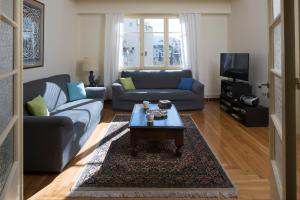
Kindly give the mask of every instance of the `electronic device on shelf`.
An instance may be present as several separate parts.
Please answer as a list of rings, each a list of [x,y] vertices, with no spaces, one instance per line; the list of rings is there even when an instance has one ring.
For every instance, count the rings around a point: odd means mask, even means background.
[[[235,82],[227,80],[222,80],[221,83],[221,94],[226,96],[227,97],[236,101],[240,101],[240,97],[243,95],[249,95],[249,97],[252,93],[252,88],[248,83],[242,82]]]
[[[231,114],[235,119],[240,120],[241,119],[240,116],[239,116],[236,114],[233,113]]]
[[[251,96],[243,95],[240,97],[240,101],[244,104],[250,106],[257,106],[259,103],[259,98],[255,96]]]
[[[252,95],[252,88],[250,84],[243,82],[237,82],[226,80],[221,80],[221,84],[220,107],[222,110],[232,116],[232,117],[246,126],[268,126],[268,108],[258,105],[259,104]]]

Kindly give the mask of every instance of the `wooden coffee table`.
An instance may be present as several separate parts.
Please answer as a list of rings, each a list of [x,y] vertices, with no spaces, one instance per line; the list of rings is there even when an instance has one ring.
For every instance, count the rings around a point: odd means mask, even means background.
[[[182,153],[181,149],[184,144],[184,126],[179,114],[175,106],[174,105],[168,110],[168,114],[167,118],[163,119],[156,120],[151,124],[147,124],[146,114],[142,104],[136,104],[132,112],[131,119],[129,123],[130,133],[130,140],[132,148],[132,155],[135,156],[137,155],[136,147],[137,147],[139,140],[150,140],[154,141],[171,140],[175,140],[175,144],[177,148],[176,150],[176,154],[179,158]],[[150,109],[156,109],[158,108],[157,104],[150,104]]]

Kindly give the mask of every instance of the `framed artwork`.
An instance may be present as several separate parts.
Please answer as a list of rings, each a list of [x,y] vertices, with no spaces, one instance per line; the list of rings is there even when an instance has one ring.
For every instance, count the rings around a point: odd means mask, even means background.
[[[43,3],[35,0],[24,0],[23,13],[23,57],[24,69],[28,68],[41,67],[44,65],[44,11],[45,7]]]

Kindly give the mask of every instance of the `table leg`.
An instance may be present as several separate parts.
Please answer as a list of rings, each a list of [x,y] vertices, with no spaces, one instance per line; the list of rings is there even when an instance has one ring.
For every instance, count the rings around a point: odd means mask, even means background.
[[[176,156],[179,157],[181,157],[182,153],[182,146],[177,146],[176,152]]]
[[[132,150],[131,153],[132,156],[137,156],[137,151],[136,149],[138,144],[138,140],[136,136],[134,131],[131,131],[131,135],[130,140]]]
[[[131,155],[135,157],[136,155],[137,157],[137,150],[136,149],[137,145],[131,145],[132,147]]]
[[[184,144],[183,132],[180,136],[175,139],[175,144],[177,148],[176,149],[176,155],[177,157],[181,157],[182,153],[182,148]]]

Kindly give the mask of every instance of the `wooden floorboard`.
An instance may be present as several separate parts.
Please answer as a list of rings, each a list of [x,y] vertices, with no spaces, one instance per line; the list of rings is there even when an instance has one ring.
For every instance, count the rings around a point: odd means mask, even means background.
[[[218,101],[211,101],[206,103],[204,111],[183,112],[191,115],[209,144],[232,179],[238,190],[238,200],[266,200],[270,199],[269,194],[269,171],[268,128],[249,128],[245,127],[236,121],[231,117],[219,109]],[[59,174],[48,174],[24,175],[24,195],[25,199],[53,200],[74,199],[82,199],[87,200],[96,198],[69,198],[67,195],[75,180],[83,167],[85,162],[96,146],[97,142],[103,137],[105,131],[113,117],[116,113],[112,111],[109,101],[105,106],[103,118],[92,135],[83,148],[69,164],[63,172]],[[200,198],[203,200],[207,199],[211,200],[216,198]]]

